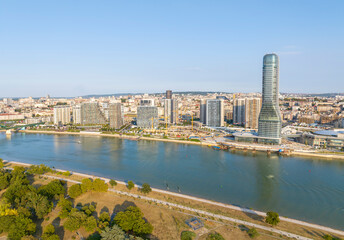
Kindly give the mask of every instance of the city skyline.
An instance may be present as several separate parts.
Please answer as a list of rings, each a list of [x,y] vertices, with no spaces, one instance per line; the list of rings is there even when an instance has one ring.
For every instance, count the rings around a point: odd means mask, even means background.
[[[320,1],[302,2],[256,3],[252,1],[245,5],[233,2],[220,1],[216,4],[198,1],[165,3],[134,2],[130,3],[106,2],[102,5],[86,1],[79,3],[49,3],[41,1],[31,3],[23,2],[6,2],[2,4],[0,19],[7,24],[2,29],[0,41],[2,52],[0,59],[0,77],[6,84],[0,91],[0,97],[44,96],[48,93],[52,96],[67,97],[97,94],[137,92],[150,93],[172,89],[176,92],[187,91],[260,92],[261,55],[275,51],[283,63],[281,70],[281,92],[310,93],[336,92],[343,87],[343,51],[341,44],[344,40],[344,34],[339,30],[344,19],[340,11],[344,5],[343,1],[334,1],[329,4]],[[269,28],[265,25],[269,20]]]

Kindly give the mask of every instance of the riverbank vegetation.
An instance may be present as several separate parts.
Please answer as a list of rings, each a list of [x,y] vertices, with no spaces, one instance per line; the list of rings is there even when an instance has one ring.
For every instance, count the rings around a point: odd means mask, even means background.
[[[0,170],[0,194],[1,198],[0,213],[0,236],[6,236],[10,239],[35,239],[51,240],[64,239],[114,239],[114,236],[124,239],[181,239],[184,231],[190,232],[192,236],[197,235],[199,240],[216,239],[221,236],[225,239],[249,239],[252,235],[257,239],[273,239],[279,235],[265,232],[259,229],[259,236],[257,230],[251,233],[250,229],[243,230],[242,226],[223,221],[212,217],[208,217],[198,214],[204,223],[204,228],[193,232],[185,223],[190,217],[190,213],[170,206],[163,206],[151,201],[115,193],[107,190],[115,187],[118,191],[129,192],[128,187],[121,182],[112,181],[108,183],[101,179],[92,179],[74,173],[62,178],[65,180],[49,178],[53,177],[59,177],[59,172],[44,165],[25,167],[14,164],[5,164],[6,169]],[[264,218],[197,202],[151,191],[149,184],[144,184],[140,187],[136,187],[133,181],[130,192],[142,196],[149,194],[149,197],[208,211],[268,226]],[[280,222],[276,228],[294,232],[304,235],[312,233],[317,234],[315,239],[321,239],[326,233],[316,231],[306,227]],[[81,182],[72,184],[63,180]]]

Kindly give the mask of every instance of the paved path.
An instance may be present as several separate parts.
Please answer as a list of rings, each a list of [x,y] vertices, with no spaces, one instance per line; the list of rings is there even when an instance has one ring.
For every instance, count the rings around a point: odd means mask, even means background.
[[[247,213],[258,215],[265,217],[266,213],[249,209],[236,206],[228,204],[225,204],[204,199],[182,194],[172,192],[154,188],[152,188],[153,191],[158,192],[165,194],[201,202],[234,210],[241,211]],[[190,208],[184,206],[171,203],[163,201],[157,199],[149,198],[145,196],[137,195],[134,194],[132,197],[144,199],[151,201],[159,201],[156,203],[160,203],[164,205],[172,206],[194,212],[218,218],[238,223],[237,221],[242,221],[236,219],[230,218],[220,215],[216,215],[211,213],[196,209]],[[309,223],[294,219],[284,217],[280,217],[281,220],[292,223],[331,233],[334,234],[344,236],[344,231],[338,230],[323,226],[315,224]],[[90,178],[98,178],[103,179],[106,183],[111,179],[91,175],[73,172],[73,175]],[[46,177],[63,180],[74,183],[81,183],[78,181],[72,180],[54,176],[44,175]],[[130,193],[109,189],[109,191],[114,191],[119,194],[131,196]],[[4,161],[7,162],[29,166],[33,165],[19,162],[11,161]],[[246,225],[250,226],[257,225],[252,223],[244,221]],[[281,231],[276,229],[272,228],[268,228],[270,232]],[[255,227],[266,230],[267,227],[259,225]],[[116,180],[117,183],[124,185],[126,185],[125,182]],[[290,237],[288,231],[284,234],[277,232],[280,234]],[[63,172],[66,170],[55,169]],[[296,238],[299,239],[310,239],[308,238]],[[139,185],[135,185],[136,187],[140,187]],[[302,236],[295,235],[296,236],[300,237]]]

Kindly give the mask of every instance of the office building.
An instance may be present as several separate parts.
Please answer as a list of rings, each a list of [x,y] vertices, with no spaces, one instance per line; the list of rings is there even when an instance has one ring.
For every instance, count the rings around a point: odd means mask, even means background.
[[[73,107],[72,115],[73,117],[73,123],[76,124],[81,124],[81,106],[79,105],[77,105]]]
[[[124,121],[123,120],[122,107],[121,103],[111,103],[108,108],[109,116],[109,122],[110,128],[118,129],[122,126],[123,126]]]
[[[205,122],[206,120],[206,125],[210,127],[220,127],[224,126],[224,107],[223,100],[217,99],[209,99],[207,100],[206,101],[206,110],[205,108],[206,113],[206,117]]]
[[[55,106],[54,109],[54,123],[55,125],[68,124],[71,122],[70,106]]]
[[[107,122],[105,115],[104,115],[99,106],[98,103],[94,102],[89,102],[91,103],[82,103],[81,106],[81,124],[85,125],[94,124],[106,124]]]
[[[166,99],[172,99],[172,90],[166,90]]]
[[[165,99],[164,102],[164,110],[165,122],[169,124],[176,124],[178,119],[178,104],[176,100],[174,99]]]
[[[281,141],[281,118],[279,106],[279,57],[275,54],[268,54],[264,56],[263,63],[263,70],[262,93],[262,106],[259,117],[258,130],[258,134],[261,138],[261,142],[271,143],[275,143],[279,144]]]
[[[139,106],[137,109],[137,126],[141,128],[153,129],[158,127],[159,120],[158,117],[158,108],[153,106]]]

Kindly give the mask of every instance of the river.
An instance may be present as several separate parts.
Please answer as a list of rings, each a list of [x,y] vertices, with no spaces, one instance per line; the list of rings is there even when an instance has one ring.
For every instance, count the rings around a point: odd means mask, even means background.
[[[16,133],[9,137],[0,132],[0,157],[6,160],[37,164],[45,164],[52,167],[126,181],[131,180],[139,184],[146,182],[153,187],[177,192],[207,199],[262,211],[275,211],[284,216],[322,225],[344,230],[344,161],[332,161],[294,157],[281,157],[274,155],[268,156],[262,153],[251,153],[220,151],[201,146],[151,141],[135,141],[95,136],[80,136]]]

